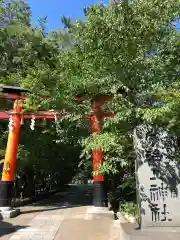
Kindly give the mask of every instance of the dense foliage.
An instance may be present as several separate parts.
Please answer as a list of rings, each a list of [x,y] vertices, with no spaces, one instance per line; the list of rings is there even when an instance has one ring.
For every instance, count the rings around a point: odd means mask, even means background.
[[[0,43],[1,57],[0,66],[0,77],[1,83],[16,85],[31,88],[33,92],[24,106],[28,110],[34,110],[38,108],[57,108],[61,113],[57,132],[50,121],[45,128],[38,128],[32,134],[28,129],[28,122],[23,126],[18,169],[30,169],[31,174],[35,174],[34,169],[44,171],[45,175],[56,172],[61,175],[67,166],[70,175],[63,181],[69,181],[75,169],[81,168],[86,173],[90,167],[90,153],[92,148],[102,146],[105,160],[100,170],[114,182],[114,189],[121,183],[120,188],[122,194],[125,184],[129,182],[128,186],[133,197],[135,187],[133,175],[134,171],[134,155],[132,139],[133,128],[142,121],[157,122],[166,126],[174,131],[179,136],[180,127],[179,96],[179,86],[180,36],[175,25],[180,13],[180,0],[133,0],[111,1],[106,5],[93,5],[85,9],[86,20],[73,22],[69,18],[63,17],[64,29],[52,30],[47,35],[45,31],[46,21],[40,20],[37,28],[30,25],[30,9],[24,1],[4,1],[0,0],[0,19]],[[106,103],[106,107],[115,112],[115,117],[111,119],[105,119],[102,123],[102,132],[95,137],[90,136],[88,117],[90,110],[90,98],[78,105],[74,100],[74,96],[85,92],[91,97],[104,93],[113,94],[114,98],[110,103]],[[37,93],[49,95],[48,99],[42,101]],[[2,131],[5,127],[2,122]]]

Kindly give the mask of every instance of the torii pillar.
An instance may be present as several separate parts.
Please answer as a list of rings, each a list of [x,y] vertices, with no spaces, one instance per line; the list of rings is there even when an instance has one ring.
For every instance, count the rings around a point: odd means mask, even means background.
[[[14,180],[14,176],[16,168],[16,159],[18,148],[19,139],[19,135],[21,124],[22,103],[22,100],[17,100],[14,102],[14,106],[13,111],[21,114],[13,114],[12,118],[13,124],[12,123],[12,128],[9,129],[9,133],[8,138],[6,150],[4,164],[2,174],[1,182],[0,183],[1,189],[0,195],[1,193],[0,200],[0,206],[1,210],[8,210],[11,208],[11,204],[13,189]]]
[[[99,173],[98,172],[103,162],[103,151],[101,147],[96,149],[92,149],[92,164],[95,174],[93,177],[94,190],[93,195],[93,205],[96,207],[107,207],[108,200],[107,199],[107,193],[105,185],[105,176]],[[101,126],[101,121],[105,118],[114,117],[114,113],[105,113],[102,106],[103,102],[108,100],[112,100],[112,96],[106,95],[101,95],[92,100],[92,111],[90,117],[90,119],[92,123],[92,134],[94,135],[98,133],[100,133],[101,129],[100,124]]]
[[[100,147],[96,149],[92,149],[92,160],[93,172],[94,170],[95,174],[93,177],[93,205],[96,207],[107,207],[107,193],[105,185],[105,179],[104,175],[103,175],[98,172],[103,162],[103,149]],[[91,108],[92,110],[90,115],[90,119],[92,124],[92,134],[95,135],[98,133],[100,133],[101,129],[100,124],[101,126],[101,121],[105,118],[114,117],[114,113],[105,113],[102,104],[106,101],[112,100],[113,96],[109,95],[102,95],[95,97],[91,102]],[[79,102],[82,102],[84,96],[76,96],[76,100]]]
[[[45,111],[39,111],[36,113],[30,113],[24,114],[22,106],[23,100],[27,98],[22,94],[29,92],[31,90],[12,86],[6,86],[0,85],[0,98],[4,99],[9,99],[14,100],[14,104],[12,113],[12,123],[9,129],[8,139],[7,144],[4,163],[0,185],[0,213],[4,217],[14,217],[18,215],[19,211],[18,209],[14,210],[11,209],[12,196],[13,192],[14,181],[16,168],[16,161],[19,142],[19,136],[21,125],[21,118],[30,119],[34,116],[39,119],[47,118],[48,119],[56,119],[52,112],[48,113]],[[9,116],[7,112],[0,112],[0,119],[9,119]]]
[[[9,99],[9,98],[8,94],[12,94],[14,95],[16,100],[14,102],[12,118],[12,125],[9,130],[9,132],[6,150],[4,163],[1,180],[0,183],[0,208],[1,212],[9,211],[11,208],[12,195],[13,191],[14,180],[14,176],[16,168],[16,157],[18,149],[19,138],[19,134],[21,125],[22,107],[22,102],[21,93],[24,93],[29,91],[29,90],[21,88],[10,86],[1,86],[1,94],[0,98],[5,98]]]

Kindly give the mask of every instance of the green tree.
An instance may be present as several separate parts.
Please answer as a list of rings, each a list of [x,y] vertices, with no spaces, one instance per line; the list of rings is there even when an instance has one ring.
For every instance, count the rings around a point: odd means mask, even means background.
[[[59,43],[61,38],[65,41],[62,34],[57,38],[53,38],[50,33],[48,36],[45,32],[44,22],[39,19],[39,27],[34,27],[30,26],[30,10],[24,1],[10,1],[5,3],[1,0],[1,19],[2,27],[0,31],[1,57],[2,57],[0,75],[0,79],[1,83],[30,88],[33,92],[23,106],[28,111],[33,111],[39,108],[53,108],[57,106],[54,103],[56,98],[56,94],[55,90],[60,79],[59,75],[60,71],[57,66],[59,54]],[[35,132],[31,132],[29,127],[30,123],[26,119],[21,132],[20,143],[18,157],[17,174],[21,175],[25,173],[27,185],[26,187],[25,196],[32,196],[34,185],[33,178],[35,177],[37,181],[44,181],[49,175],[51,178],[51,182],[58,182],[58,184],[68,183],[72,178],[78,165],[81,147],[78,141],[85,130],[77,123],[66,121],[62,119],[61,127],[61,131],[56,133],[54,124],[49,120],[46,127],[37,127]],[[1,156],[4,157],[7,138],[7,122],[2,121],[1,124],[2,131],[1,138]],[[12,103],[9,104],[5,101],[1,101],[1,108],[12,108]],[[38,95],[49,95],[50,102]],[[42,123],[37,121],[37,125]]]
[[[152,89],[156,86],[169,84],[175,80],[177,74],[175,70],[176,65],[175,48],[177,40],[177,32],[173,24],[174,20],[179,16],[179,1],[138,1],[122,1],[117,4],[110,4],[105,6],[99,5],[93,5],[88,9],[87,16],[87,20],[83,23],[78,22],[71,26],[71,31],[76,33],[76,42],[70,52],[60,52],[59,63],[59,69],[61,69],[61,80],[59,84],[57,96],[61,90],[61,95],[68,106],[72,107],[72,109],[84,119],[84,113],[88,114],[89,109],[86,102],[81,107],[73,104],[72,100],[75,95],[82,92],[86,92],[92,96],[104,93],[110,93],[114,95],[113,107],[116,113],[114,120],[105,120],[102,135],[98,135],[96,140],[90,137],[85,143],[86,149],[89,153],[93,146],[102,145],[105,153],[104,170],[109,172],[119,170],[119,164],[122,166],[133,159],[132,142],[132,130],[141,119],[139,115],[139,107],[142,108],[150,101]],[[127,93],[126,95],[118,94],[118,90],[123,87]]]
[[[162,87],[171,86],[176,80],[178,76],[177,67],[178,62],[177,53],[178,52],[177,45],[178,33],[174,25],[174,21],[179,17],[179,9],[180,4],[179,0],[175,1],[140,1],[131,1],[125,0],[115,4],[109,4],[105,6],[99,5],[93,5],[87,9],[86,14],[87,18],[85,22],[77,22],[70,26],[70,30],[74,35],[74,44],[70,52],[60,50],[59,57],[59,69],[61,69],[59,85],[56,96],[66,103],[66,108],[71,109],[70,118],[74,117],[74,113],[83,123],[87,117],[90,110],[90,101],[86,101],[81,105],[74,104],[72,100],[76,94],[85,92],[91,96],[106,93],[115,95],[111,107],[115,112],[115,118],[103,121],[102,132],[95,137],[90,136],[82,142],[84,148],[82,164],[88,165],[91,149],[98,146],[102,146],[105,160],[101,168],[102,172],[107,175],[116,174],[121,181],[127,181],[130,177],[130,183],[134,172],[134,161],[135,159],[132,140],[132,132],[134,127],[144,120],[151,121],[152,105],[154,102],[153,96],[156,89],[161,91]],[[160,119],[165,114],[159,112],[163,111],[159,109],[156,112]],[[127,94],[125,94],[118,90],[123,88]],[[167,110],[168,106],[164,104],[164,108]]]

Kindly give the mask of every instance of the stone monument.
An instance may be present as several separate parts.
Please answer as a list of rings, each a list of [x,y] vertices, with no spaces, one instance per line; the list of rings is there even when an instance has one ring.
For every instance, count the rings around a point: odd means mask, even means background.
[[[135,128],[134,133],[134,144],[136,155],[136,170],[137,192],[137,196],[139,208],[139,222],[140,228],[151,227],[161,227],[159,226],[168,227],[180,227],[180,178],[177,146],[176,143],[176,138],[169,132],[160,127],[150,125],[146,124],[142,124]]]

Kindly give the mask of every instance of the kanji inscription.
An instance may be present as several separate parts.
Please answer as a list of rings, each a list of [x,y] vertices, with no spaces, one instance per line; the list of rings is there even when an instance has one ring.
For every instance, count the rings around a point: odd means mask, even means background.
[[[137,127],[134,131],[134,144],[136,155],[136,171],[138,202],[140,209],[140,225],[142,228],[148,226],[180,226],[180,199],[179,195],[180,191],[180,180],[178,154],[176,142],[176,138],[169,132],[163,129],[156,126],[148,125],[144,124]]]

